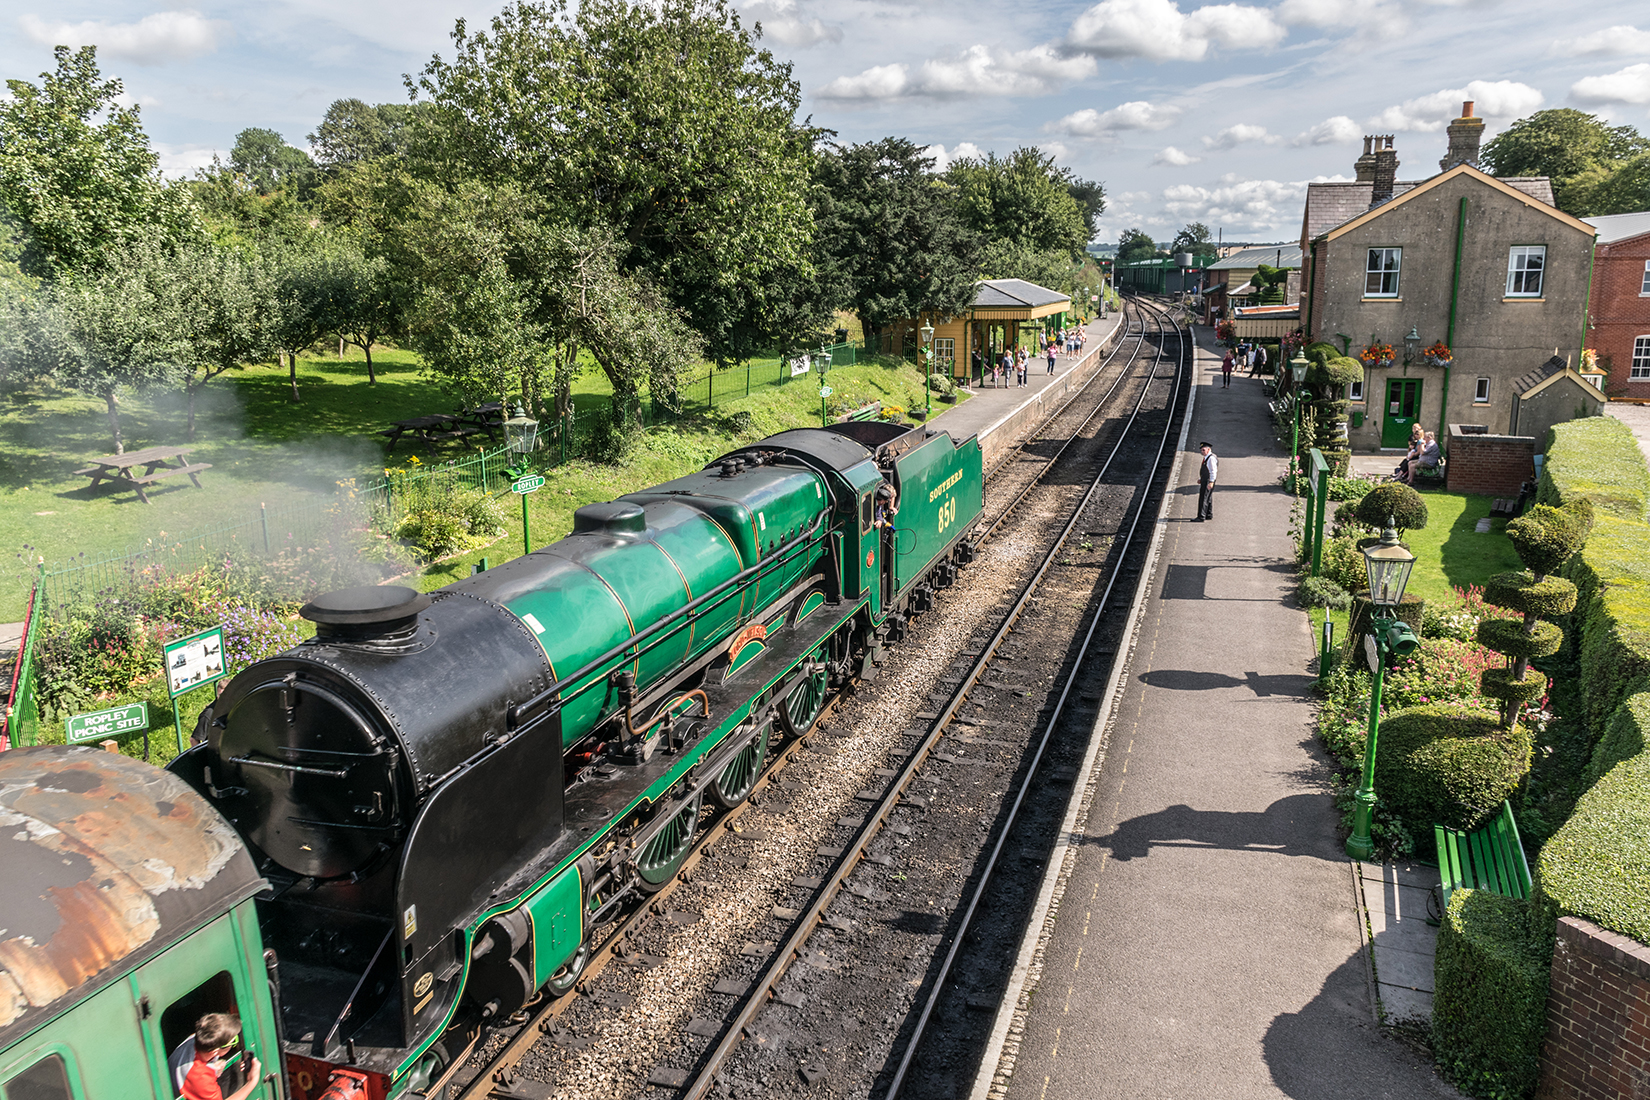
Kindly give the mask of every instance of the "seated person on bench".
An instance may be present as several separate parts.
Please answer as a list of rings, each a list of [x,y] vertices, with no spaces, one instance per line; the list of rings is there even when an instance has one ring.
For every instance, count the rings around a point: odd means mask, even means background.
[[[194,1034],[175,1049],[168,1060],[174,1088],[183,1100],[245,1100],[260,1082],[261,1066],[258,1059],[249,1052],[241,1052],[241,1023],[237,1016],[224,1013],[208,1013],[198,1020]],[[223,1093],[220,1078],[244,1076],[244,1082],[226,1097]],[[245,1060],[244,1070],[235,1064],[238,1057]]]
[[[1419,459],[1424,442],[1424,431],[1419,424],[1412,424],[1408,451],[1405,457],[1395,469],[1391,480],[1408,480],[1410,467]]]
[[[1407,480],[1412,487],[1419,472],[1436,473],[1442,452],[1433,432],[1426,432],[1418,462],[1410,462]]]

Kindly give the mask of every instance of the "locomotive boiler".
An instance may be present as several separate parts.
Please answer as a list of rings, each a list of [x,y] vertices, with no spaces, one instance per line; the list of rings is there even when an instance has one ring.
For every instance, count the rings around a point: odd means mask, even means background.
[[[291,1095],[311,1100],[343,1072],[369,1097],[390,1096],[425,1085],[453,1056],[452,1037],[515,1013],[540,989],[565,993],[583,970],[592,931],[628,898],[660,888],[685,860],[705,799],[731,807],[755,787],[773,739],[807,732],[833,686],[874,674],[884,650],[968,560],[984,496],[979,445],[941,432],[865,423],[785,432],[724,456],[700,472],[578,512],[567,538],[427,595],[390,585],[328,593],[304,607],[317,636],[239,673],[201,718],[193,747],[172,765],[243,837],[269,887],[257,903],[263,938],[279,961],[282,1040]]]

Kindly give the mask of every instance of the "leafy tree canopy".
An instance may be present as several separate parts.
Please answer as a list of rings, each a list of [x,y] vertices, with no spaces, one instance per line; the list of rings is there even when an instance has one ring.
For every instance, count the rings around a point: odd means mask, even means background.
[[[1199,221],[1187,225],[1174,237],[1169,250],[1172,255],[1187,252],[1196,255],[1213,251],[1213,237],[1209,227]]]
[[[122,82],[102,77],[92,45],[73,51],[61,45],[54,50],[56,70],[42,74],[39,87],[22,80],[8,80],[9,97],[0,100],[0,206],[12,213],[25,238],[20,266],[31,275],[46,277],[94,268],[108,250],[154,223],[177,235],[193,229],[193,209],[184,190],[164,185],[157,173],[157,160],[140,125],[138,107],[121,107]]]
[[[542,209],[552,224],[610,227],[621,271],[642,274],[688,316],[718,362],[739,356],[738,328],[778,336],[786,314],[768,300],[767,288],[790,272],[811,268],[812,218],[807,191],[815,133],[795,121],[801,94],[788,66],[759,49],[726,0],[586,0],[570,15],[565,0],[519,0],[492,20],[489,32],[473,32],[461,20],[453,34],[453,59],[433,58],[408,90],[433,102],[437,118],[417,154],[425,169],[450,182],[465,176],[543,197]]]
[[[1123,232],[1119,239],[1117,261],[1121,265],[1155,258],[1160,254],[1155,240],[1147,233],[1137,228],[1131,228]]]
[[[1556,205],[1567,212],[1583,216],[1603,211],[1595,210],[1591,195],[1610,173],[1626,161],[1650,151],[1650,142],[1631,125],[1609,126],[1595,116],[1568,107],[1544,110],[1517,121],[1483,146],[1482,163],[1495,176],[1548,176],[1553,182]]]
[[[388,103],[372,106],[357,98],[338,99],[331,104],[315,132],[307,136],[321,167],[328,169],[348,168],[363,162],[406,152],[412,142],[411,131],[416,116],[428,115],[429,103],[415,105]]]
[[[247,128],[239,132],[230,155],[230,167],[245,178],[261,195],[290,187],[305,187],[313,177],[315,166],[308,154],[287,144],[278,132],[264,128]]]
[[[820,152],[817,165],[819,238],[825,257],[822,278],[829,298],[853,308],[869,334],[927,309],[944,314],[962,314],[973,301],[978,244],[959,217],[949,186],[932,172],[935,160],[906,138],[891,137],[875,142],[845,146],[829,145]]]
[[[985,241],[1000,240],[1037,251],[1064,251],[1074,256],[1082,251],[1093,234],[1090,206],[1074,197],[1069,170],[1057,167],[1053,157],[1027,146],[1002,159],[989,152],[984,159],[963,158],[952,164],[945,174],[946,182],[952,186],[962,223]],[[1103,208],[1103,191],[1098,184],[1084,183],[1084,187],[1098,193],[1092,196]]]

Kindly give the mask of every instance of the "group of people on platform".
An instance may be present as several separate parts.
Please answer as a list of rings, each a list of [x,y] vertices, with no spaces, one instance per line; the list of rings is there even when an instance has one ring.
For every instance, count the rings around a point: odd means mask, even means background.
[[[1000,356],[993,358],[989,373],[985,370],[982,351],[974,351],[974,373],[979,376],[982,384],[989,378],[992,386],[1005,385],[1010,377],[1014,378],[1016,387],[1026,387],[1030,361],[1033,357],[1027,348],[1005,349]],[[1081,358],[1086,340],[1086,331],[1079,325],[1040,337],[1039,345],[1046,362],[1048,375],[1054,376],[1058,359],[1062,353],[1068,358]]]
[[[1221,363],[1221,370],[1224,388],[1229,388],[1232,373],[1237,367],[1246,366],[1251,377],[1267,365],[1268,357],[1265,348],[1258,344],[1242,343],[1226,352]]]

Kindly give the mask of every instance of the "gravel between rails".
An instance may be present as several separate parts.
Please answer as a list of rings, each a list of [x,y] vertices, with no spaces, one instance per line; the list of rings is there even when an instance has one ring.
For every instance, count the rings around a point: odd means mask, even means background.
[[[516,1069],[519,1096],[672,1096],[671,1072],[691,1067],[737,1001],[723,990],[755,976],[812,891],[793,882],[822,875],[893,767],[905,759],[920,730],[918,716],[946,697],[998,622],[1084,486],[1055,475],[1038,487],[952,588],[942,591],[878,679],[846,693],[760,803],[743,815],[736,833],[719,831],[692,880],[679,885],[664,914],[650,919],[631,937],[629,957],[614,961],[561,1016],[558,1029],[525,1056]],[[819,974],[843,987],[856,1012],[831,1011],[835,1026],[821,1026],[805,988],[780,992],[802,1002],[789,1023],[770,1010],[741,1058],[754,1064],[729,1069],[731,1096],[810,1088],[810,1078],[834,1095],[855,1079],[867,1086],[882,1064],[969,877],[976,851],[985,841],[1061,659],[1049,644],[1008,645],[987,678],[1021,707],[966,710],[944,751],[952,760],[928,775],[926,810],[907,804],[852,881],[865,898],[839,900],[830,929],[815,934],[805,961],[786,980],[799,988]],[[1070,559],[1038,601],[1038,633],[1068,637],[1077,630],[1110,541],[1097,536]],[[1089,402],[1079,400],[1057,417],[988,484],[988,517],[1002,509],[1019,468],[1034,477],[1058,441],[1087,415]],[[1111,530],[1134,490],[1120,485],[1097,495],[1084,530]],[[1109,441],[1108,420],[1098,417],[1059,468],[1081,463]],[[896,977],[881,1000],[853,996],[860,974]],[[938,852],[900,835],[900,829],[943,838]],[[833,1005],[841,995],[815,999]]]

